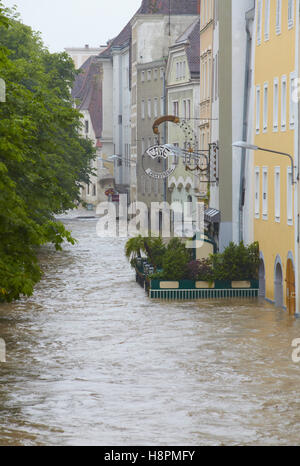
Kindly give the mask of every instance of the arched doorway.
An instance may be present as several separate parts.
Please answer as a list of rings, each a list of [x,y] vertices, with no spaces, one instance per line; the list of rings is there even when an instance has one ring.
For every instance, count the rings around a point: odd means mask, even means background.
[[[283,307],[283,274],[282,269],[281,262],[277,262],[275,269],[275,278],[274,285],[275,291],[274,295],[275,299],[275,306],[278,307]]]
[[[296,303],[295,282],[295,275],[293,263],[291,259],[288,259],[287,263],[286,286],[287,286],[286,297],[287,309],[290,314],[295,314],[296,310]]]
[[[259,296],[265,298],[266,293],[265,288],[266,288],[265,283],[265,266],[264,261],[261,257],[259,265]]]

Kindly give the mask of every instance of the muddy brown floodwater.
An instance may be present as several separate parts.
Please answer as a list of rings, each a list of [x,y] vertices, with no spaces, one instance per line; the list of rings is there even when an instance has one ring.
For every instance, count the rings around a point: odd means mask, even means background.
[[[98,445],[113,446],[152,445],[156,446],[247,445],[298,445],[300,438],[300,365],[292,362],[292,341],[300,336],[300,321],[264,302],[255,300],[237,301],[165,302],[150,301],[135,281],[135,277],[124,256],[124,240],[96,238],[96,220],[74,219],[65,222],[78,240],[77,246],[66,246],[63,252],[56,253],[50,248],[44,249],[40,257],[45,274],[33,297],[12,304],[0,306],[0,337],[5,339],[7,347],[7,364],[0,364],[0,445]]]

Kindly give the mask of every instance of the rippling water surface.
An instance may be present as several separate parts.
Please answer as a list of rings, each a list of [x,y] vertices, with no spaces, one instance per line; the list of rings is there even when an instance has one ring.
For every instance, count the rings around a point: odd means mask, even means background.
[[[292,362],[292,340],[300,337],[300,319],[295,319],[263,302],[253,301],[162,302],[150,301],[135,281],[133,273],[124,257],[124,240],[96,238],[96,220],[73,219],[65,222],[78,240],[76,247],[68,246],[58,254],[48,247],[41,254],[44,276],[33,297],[14,304],[0,306],[0,335],[7,342],[7,363],[0,365],[0,445],[158,445],[294,445],[299,444],[300,406],[299,394],[300,380],[300,366]]]

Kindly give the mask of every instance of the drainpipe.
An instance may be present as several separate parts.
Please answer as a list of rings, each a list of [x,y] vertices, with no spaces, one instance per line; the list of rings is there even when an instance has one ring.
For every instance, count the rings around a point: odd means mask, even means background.
[[[252,40],[251,33],[249,25],[250,21],[253,20],[254,8],[246,13],[246,22],[247,44],[246,51],[245,74],[244,97],[243,120],[243,136],[242,140],[245,141],[247,140],[248,130],[248,113],[249,95],[250,73],[251,51]],[[244,230],[243,214],[245,202],[245,185],[246,177],[245,179],[246,163],[246,149],[242,149],[240,180],[239,208],[239,242],[243,241],[244,237],[243,228]]]

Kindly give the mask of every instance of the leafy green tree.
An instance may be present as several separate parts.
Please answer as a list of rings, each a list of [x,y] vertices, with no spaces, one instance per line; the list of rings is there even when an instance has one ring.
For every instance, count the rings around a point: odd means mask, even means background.
[[[185,246],[178,238],[173,238],[169,243],[166,251],[163,257],[162,265],[163,267],[163,279],[170,280],[180,280],[185,278],[187,274],[187,266],[191,259],[191,254],[189,250]]]
[[[10,301],[24,295],[30,295],[41,276],[37,258],[38,250],[41,245],[51,242],[59,250],[65,240],[74,243],[70,234],[61,223],[55,220],[55,215],[74,208],[80,202],[80,187],[82,182],[88,181],[91,173],[91,161],[96,155],[91,141],[80,136],[81,122],[81,115],[73,106],[70,90],[76,75],[76,71],[70,58],[65,54],[51,54],[44,46],[39,35],[20,22],[15,12],[5,9],[0,2],[0,78],[4,79],[6,84],[6,103],[0,103],[0,299]]]
[[[125,248],[125,254],[127,258],[129,261],[133,261],[137,258],[141,258],[143,252],[145,252],[145,238],[144,238],[140,235],[138,235],[138,236],[130,238],[126,243]]]

